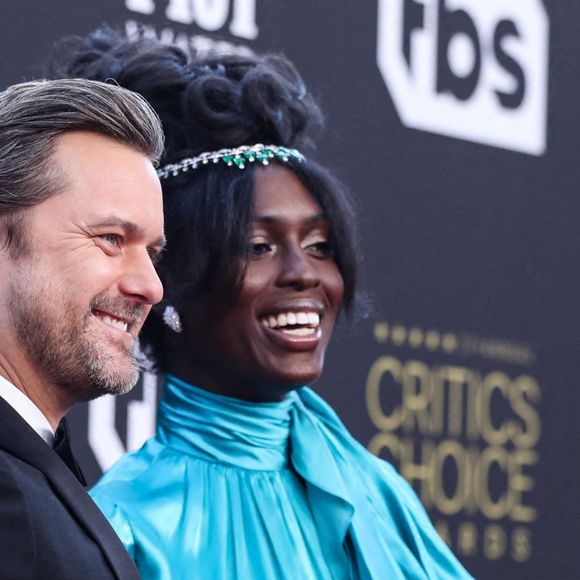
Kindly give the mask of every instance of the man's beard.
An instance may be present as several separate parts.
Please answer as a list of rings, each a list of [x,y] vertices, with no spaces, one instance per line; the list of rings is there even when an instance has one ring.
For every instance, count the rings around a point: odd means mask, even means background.
[[[131,320],[140,320],[143,315],[143,306],[120,299],[115,300],[100,294],[94,298],[83,315],[67,307],[57,292],[35,291],[35,279],[29,279],[23,284],[12,283],[8,304],[17,338],[27,353],[30,360],[48,381],[59,387],[76,402],[90,400],[106,394],[118,395],[126,393],[138,382],[139,368],[131,345],[106,340],[106,332],[100,335],[98,326],[100,325],[93,313],[93,308],[108,311]]]

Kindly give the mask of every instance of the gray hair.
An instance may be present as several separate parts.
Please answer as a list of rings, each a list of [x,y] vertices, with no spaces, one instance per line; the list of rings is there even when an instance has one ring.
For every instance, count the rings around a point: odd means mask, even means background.
[[[2,236],[5,247],[9,247],[13,242],[18,246],[22,223],[21,210],[41,202],[62,190],[65,184],[65,177],[53,158],[59,136],[71,131],[89,131],[109,137],[145,155],[156,164],[161,156],[164,144],[163,132],[158,116],[141,96],[116,85],[83,79],[59,79],[21,83],[10,87],[0,94],[0,224],[4,225]]]

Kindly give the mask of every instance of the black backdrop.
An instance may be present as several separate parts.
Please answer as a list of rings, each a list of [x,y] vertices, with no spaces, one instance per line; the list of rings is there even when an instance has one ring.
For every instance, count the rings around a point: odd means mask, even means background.
[[[477,578],[580,578],[580,450],[578,325],[580,237],[577,185],[580,181],[580,116],[577,103],[580,92],[580,4],[571,0],[377,0],[373,2],[305,0],[275,2],[261,0],[103,0],[91,4],[69,0],[3,0],[0,24],[1,85],[37,78],[52,42],[66,34],[86,33],[102,22],[130,29],[145,23],[150,33],[193,47],[283,52],[294,61],[327,113],[327,127],[319,146],[318,159],[332,167],[352,189],[358,201],[364,256],[364,283],[375,307],[366,319],[341,324],[317,389],[332,403],[356,437],[375,452],[393,461],[414,485],[443,536]],[[92,482],[127,448],[135,448],[152,432],[159,389],[154,376],[148,376],[123,400],[102,399],[72,411],[77,450]]]

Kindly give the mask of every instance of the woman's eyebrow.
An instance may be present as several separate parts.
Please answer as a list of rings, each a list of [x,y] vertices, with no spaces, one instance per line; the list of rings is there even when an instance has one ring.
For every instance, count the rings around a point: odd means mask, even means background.
[[[251,219],[255,222],[266,223],[284,223],[290,221],[281,216],[271,215],[253,215]],[[322,212],[307,217],[305,221],[308,223],[312,223],[324,221],[328,221],[326,215]]]

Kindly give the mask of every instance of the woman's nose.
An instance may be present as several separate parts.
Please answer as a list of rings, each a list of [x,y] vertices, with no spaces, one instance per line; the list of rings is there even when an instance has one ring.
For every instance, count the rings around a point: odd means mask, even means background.
[[[278,278],[278,286],[292,286],[301,289],[306,289],[318,286],[320,282],[320,277],[314,258],[310,257],[301,247],[288,249],[281,257],[280,271]]]

